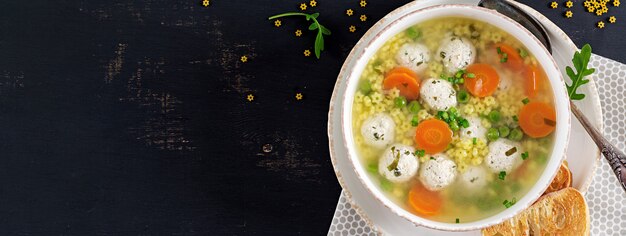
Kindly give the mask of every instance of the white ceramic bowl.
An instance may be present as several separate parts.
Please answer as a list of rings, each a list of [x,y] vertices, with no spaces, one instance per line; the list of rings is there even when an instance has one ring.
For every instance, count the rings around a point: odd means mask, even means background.
[[[362,39],[358,43],[366,45],[362,51],[353,51],[350,55],[358,57],[353,67],[348,69],[349,74],[345,94],[342,101],[341,121],[342,131],[345,146],[348,151],[348,157],[360,181],[371,194],[386,207],[396,214],[417,225],[440,230],[451,231],[460,231],[475,230],[497,224],[512,217],[531,205],[547,188],[565,157],[565,153],[569,137],[570,127],[570,112],[569,101],[562,76],[556,64],[549,53],[533,35],[520,25],[511,19],[492,10],[473,6],[461,5],[441,5],[408,12],[378,32],[371,32],[376,35],[368,40]],[[534,55],[545,71],[554,93],[557,117],[554,148],[546,167],[536,184],[513,206],[493,216],[477,221],[457,224],[434,221],[414,215],[396,204],[386,197],[368,176],[359,159],[355,146],[352,123],[352,109],[353,101],[359,79],[369,60],[383,44],[393,36],[403,31],[410,26],[428,20],[443,17],[465,17],[489,23],[507,32],[519,40]]]

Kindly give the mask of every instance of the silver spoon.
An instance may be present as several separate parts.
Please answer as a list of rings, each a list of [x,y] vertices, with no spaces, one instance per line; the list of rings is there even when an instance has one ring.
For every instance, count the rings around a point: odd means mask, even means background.
[[[626,190],[626,155],[620,151],[605,138],[601,134],[589,121],[570,99],[570,105],[573,113],[594,141],[611,166],[615,175],[618,179],[625,192]],[[478,5],[487,8],[494,10],[518,22],[532,33],[546,48],[551,54],[552,52],[550,40],[544,27],[536,19],[517,7],[509,3],[505,0],[481,0]]]

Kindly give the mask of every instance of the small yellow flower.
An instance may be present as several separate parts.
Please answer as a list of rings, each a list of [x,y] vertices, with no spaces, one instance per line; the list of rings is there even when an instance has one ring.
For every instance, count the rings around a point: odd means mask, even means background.
[[[349,28],[350,33],[351,32],[355,32],[356,31],[356,27],[353,25],[352,24]]]
[[[274,24],[276,27],[280,27],[281,25],[281,21],[279,20],[275,20]]]
[[[353,15],[353,10],[351,9],[347,9],[346,11],[346,15],[351,16]]]
[[[586,1],[582,4],[586,7],[590,7],[591,5],[592,4],[588,1]]]
[[[367,20],[367,16],[365,15],[361,15],[360,18],[361,21],[363,22]]]
[[[302,31],[298,29],[298,30],[295,31],[295,35],[298,37],[300,37],[302,35]]]
[[[202,3],[203,6],[208,7],[210,3],[209,0],[203,0]]]
[[[587,8],[588,12],[595,12],[595,8],[592,6],[591,6]]]
[[[602,9],[597,9],[596,11],[596,15],[599,16],[603,14],[603,13]]]
[[[299,7],[300,9],[304,11],[305,10],[307,9],[307,5],[305,3],[301,3]]]
[[[550,7],[554,9],[558,7],[558,3],[555,1],[553,2],[552,2],[550,6],[552,6]]]
[[[305,57],[309,57],[311,54],[310,50],[304,50],[304,55]]]
[[[303,97],[302,93],[297,93],[295,96],[296,100],[302,100],[303,98]]]
[[[611,18],[610,16],[608,21],[611,23],[615,23],[616,21],[616,17],[615,16],[611,16]]]
[[[252,102],[254,100],[254,96],[252,94],[248,94],[247,96],[247,100],[250,102]]]
[[[569,11],[569,10],[565,12],[565,16],[568,18],[571,18],[573,15],[572,11]]]
[[[247,56],[246,57],[245,55],[240,58],[240,59],[243,63],[247,62],[248,59]]]
[[[605,26],[603,21],[601,21],[597,23],[597,27],[600,28],[604,28],[604,26]]]
[[[309,4],[311,7],[315,7],[317,4],[318,3],[314,0],[311,0],[309,3]]]
[[[360,2],[360,6],[362,7],[366,7],[367,3],[365,0],[361,0]]]
[[[573,6],[573,2],[571,1],[567,1],[565,5],[566,5],[567,8],[571,8]]]
[[[614,0],[613,3],[613,4],[615,7],[619,7],[620,3],[620,1],[616,0]]]

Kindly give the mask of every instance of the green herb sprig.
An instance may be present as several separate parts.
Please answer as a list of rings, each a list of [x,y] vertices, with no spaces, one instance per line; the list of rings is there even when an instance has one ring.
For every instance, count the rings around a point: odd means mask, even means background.
[[[281,14],[268,17],[268,20],[271,20],[283,17],[292,16],[305,16],[307,21],[314,21],[309,25],[308,29],[312,31],[317,30],[317,35],[315,40],[314,49],[315,54],[318,59],[320,58],[321,51],[325,50],[324,49],[324,35],[330,35],[331,31],[319,23],[318,19],[319,13],[308,14],[304,13],[296,12],[289,12]]]
[[[566,84],[569,96],[571,100],[581,100],[585,98],[585,94],[577,93],[577,89],[581,86],[589,82],[589,80],[583,78],[595,72],[595,68],[587,68],[591,55],[591,47],[589,44],[585,44],[579,52],[575,52],[572,61],[576,72],[569,66],[566,67],[566,72],[572,81],[571,84]]]

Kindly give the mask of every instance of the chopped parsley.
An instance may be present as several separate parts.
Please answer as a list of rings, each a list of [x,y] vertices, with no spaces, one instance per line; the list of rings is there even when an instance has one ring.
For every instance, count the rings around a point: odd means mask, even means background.
[[[517,147],[512,147],[512,148],[506,151],[505,154],[506,156],[510,156],[516,153],[517,151]]]
[[[506,171],[501,171],[498,176],[499,179],[501,180],[505,180],[506,174],[507,174]]]
[[[523,104],[528,104],[530,102],[528,98],[524,98],[522,101]]]
[[[515,115],[512,117],[514,121],[518,122],[519,120],[517,116]]]
[[[522,152],[521,157],[524,161],[525,160],[527,159],[529,155],[527,151],[523,153]]]
[[[475,136],[472,140],[472,142],[475,146],[477,143],[477,139]]]
[[[460,223],[459,217],[458,219],[457,217],[455,222],[458,223],[456,224]]]
[[[518,48],[518,52],[520,56],[520,57],[524,58],[528,56],[528,52],[522,48]]]
[[[418,150],[414,153],[419,157],[423,157],[425,154],[425,150]]]
[[[510,208],[512,206],[516,203],[516,199],[514,196],[511,201],[505,200],[504,200],[503,204],[506,208]]]

